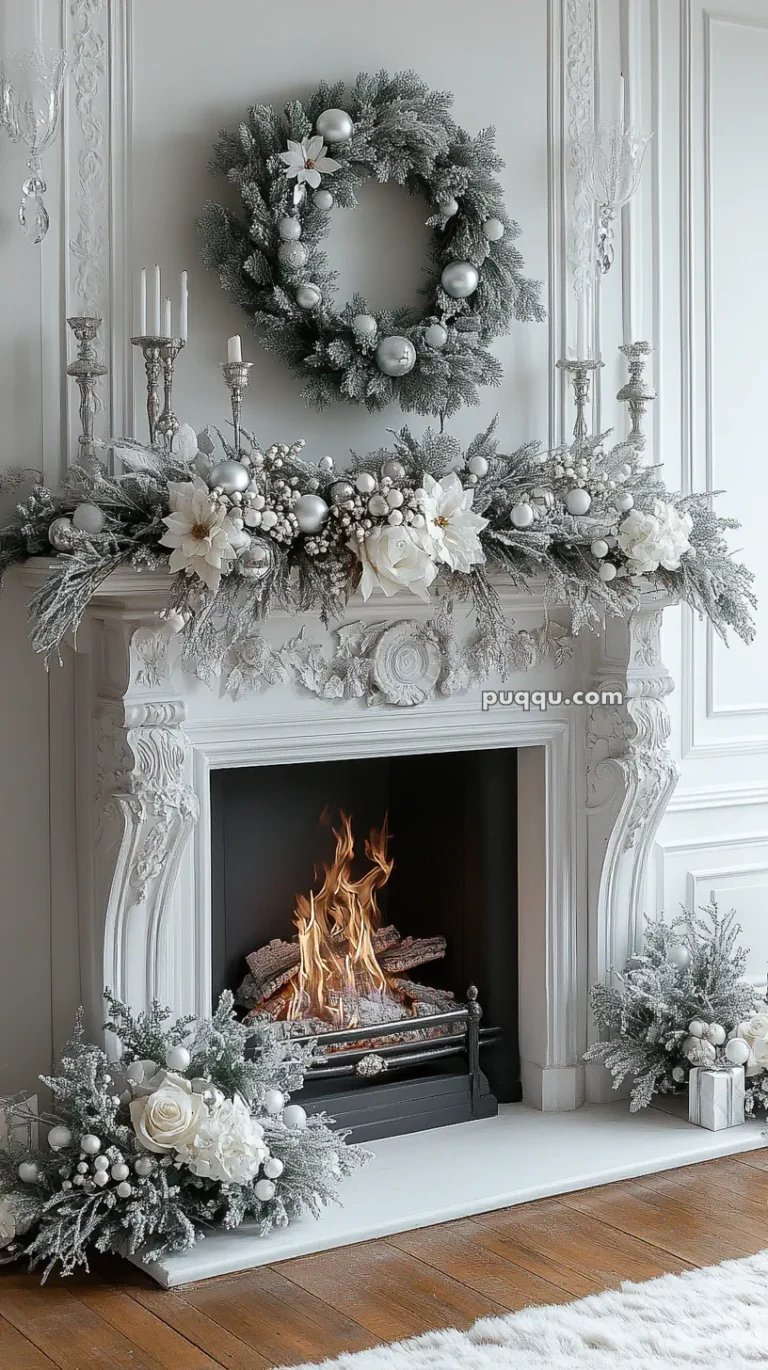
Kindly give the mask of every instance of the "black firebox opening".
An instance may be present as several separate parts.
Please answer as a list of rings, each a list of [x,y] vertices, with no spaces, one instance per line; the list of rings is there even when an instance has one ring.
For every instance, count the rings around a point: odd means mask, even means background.
[[[429,937],[442,934],[448,942],[446,959],[417,967],[413,974],[420,982],[452,991],[463,1003],[468,985],[477,985],[484,1023],[502,1029],[497,1043],[483,1049],[482,1068],[498,1101],[513,1101],[521,1098],[518,1043],[517,768],[515,750],[500,749],[219,770],[212,774],[213,938],[213,998],[226,988],[236,989],[246,972],[245,956],[272,939],[291,939],[296,896],[316,888],[315,868],[333,857],[334,841],[330,826],[319,822],[322,812],[350,814],[357,849],[362,858],[364,838],[388,816],[394,871],[380,898],[383,918],[404,936]],[[375,1085],[366,1092],[376,1099]]]

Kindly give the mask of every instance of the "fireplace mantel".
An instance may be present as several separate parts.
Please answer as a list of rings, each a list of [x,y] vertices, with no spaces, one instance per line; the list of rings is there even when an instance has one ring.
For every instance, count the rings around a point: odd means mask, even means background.
[[[665,700],[674,685],[660,658],[659,639],[665,596],[642,592],[635,612],[576,638],[567,656],[569,618],[566,609],[546,610],[541,593],[496,583],[505,614],[519,628],[527,669],[483,686],[491,690],[622,692],[623,703],[483,708],[480,684],[443,696],[436,648],[420,632],[436,610],[408,595],[351,602],[343,622],[367,630],[353,640],[376,657],[366,698],[326,698],[302,682],[285,650],[303,627],[302,647],[315,644],[331,662],[340,640],[314,615],[273,614],[263,629],[266,645],[285,668],[278,682],[232,699],[180,669],[178,638],[160,615],[167,602],[168,578],[160,572],[114,572],[102,585],[77,636],[77,775],[81,977],[91,1027],[102,1021],[102,994],[107,986],[139,1011],[157,998],[179,1013],[207,1013],[211,1006],[211,901],[210,772],[216,768],[403,753],[505,747],[519,748],[519,774],[526,801],[520,805],[520,1041],[525,1099],[539,1108],[563,1110],[608,1096],[601,1069],[585,1075],[581,1059],[590,1038],[587,985],[621,963],[639,940],[644,915],[647,860],[657,828],[678,776],[668,745],[669,721]],[[458,644],[472,639],[472,610],[461,604],[454,612]],[[33,560],[22,572],[27,583],[39,584],[47,563]],[[557,666],[548,643],[565,659]]]

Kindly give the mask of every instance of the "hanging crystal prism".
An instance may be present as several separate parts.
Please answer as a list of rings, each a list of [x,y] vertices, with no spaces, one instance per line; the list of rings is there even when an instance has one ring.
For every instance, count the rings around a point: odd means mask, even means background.
[[[22,186],[22,198],[19,209],[19,221],[24,232],[31,243],[35,245],[41,244],[49,228],[49,217],[42,198],[48,187],[39,174],[40,164],[30,159],[27,167],[32,173]]]
[[[49,228],[49,216],[43,200],[47,187],[42,175],[42,154],[52,143],[57,133],[67,61],[65,51],[47,55],[39,47],[30,52],[8,57],[0,70],[0,126],[6,130],[12,141],[24,143],[29,153],[27,167],[29,175],[23,184],[19,216],[21,227],[30,242],[38,246],[43,240]]]

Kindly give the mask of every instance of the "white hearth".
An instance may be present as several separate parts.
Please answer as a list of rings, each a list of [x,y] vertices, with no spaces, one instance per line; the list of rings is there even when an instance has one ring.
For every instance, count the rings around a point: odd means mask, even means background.
[[[590,1038],[587,986],[623,960],[639,939],[645,911],[646,862],[659,821],[676,782],[676,768],[666,746],[669,727],[665,699],[673,684],[658,655],[663,598],[648,594],[628,620],[609,620],[601,633],[584,632],[570,645],[566,611],[546,615],[541,597],[498,584],[506,615],[518,628],[521,670],[502,683],[505,691],[559,691],[564,701],[578,691],[619,692],[624,702],[483,708],[481,686],[460,687],[473,633],[472,612],[458,606],[454,647],[427,629],[436,609],[407,596],[351,603],[341,637],[310,616],[273,615],[251,657],[275,682],[234,699],[180,669],[179,640],[159,616],[167,601],[167,576],[133,571],[110,575],[94,599],[77,641],[77,771],[81,973],[84,998],[92,1029],[102,1022],[102,994],[107,986],[139,1011],[156,998],[180,1013],[209,1013],[212,993],[211,774],[214,768],[472,749],[519,748],[519,940],[520,1042],[524,1099],[535,1108],[557,1111],[610,1097],[602,1069],[584,1071],[581,1058]],[[367,667],[368,698],[336,698],[350,653]],[[45,570],[31,562],[24,577],[33,583]]]

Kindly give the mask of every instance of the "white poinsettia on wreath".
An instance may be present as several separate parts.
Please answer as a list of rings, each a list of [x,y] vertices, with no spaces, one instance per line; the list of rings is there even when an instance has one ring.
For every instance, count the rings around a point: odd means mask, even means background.
[[[299,185],[306,183],[313,189],[317,189],[321,183],[321,174],[332,174],[340,169],[340,163],[327,156],[327,149],[321,136],[316,135],[310,138],[304,138],[300,143],[294,140],[288,139],[288,151],[278,155],[287,168],[285,175],[290,179],[295,177]]]

